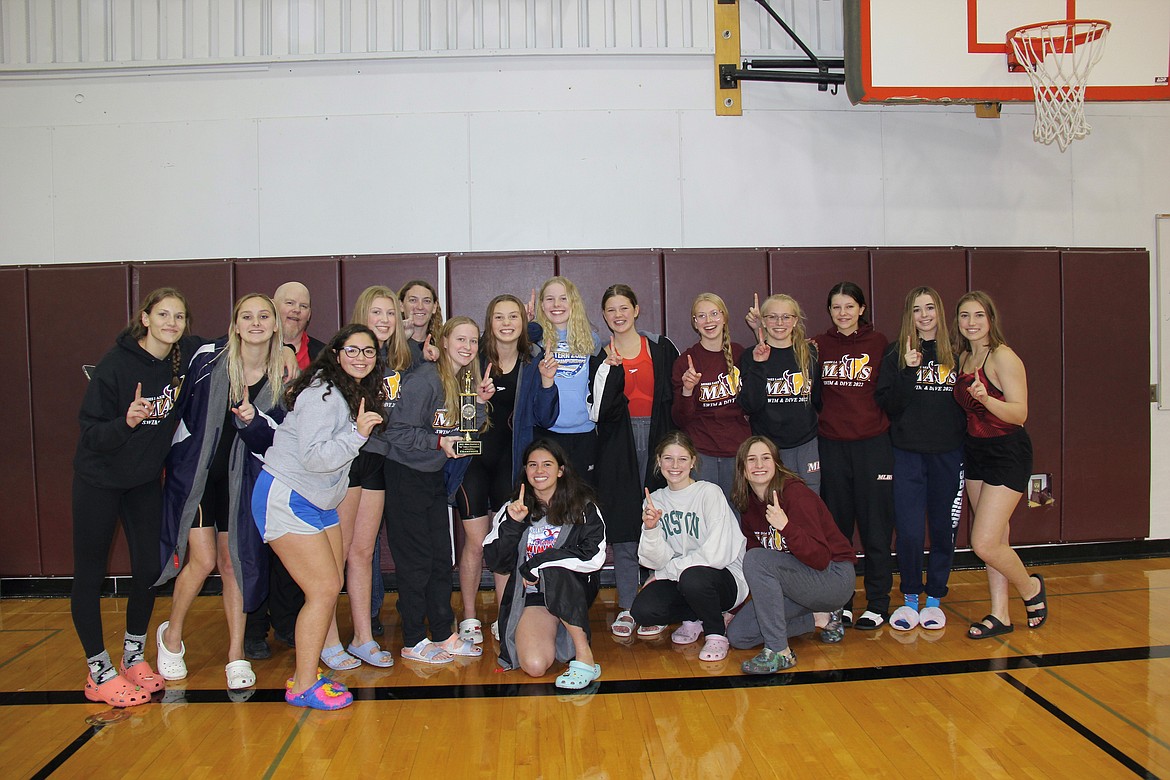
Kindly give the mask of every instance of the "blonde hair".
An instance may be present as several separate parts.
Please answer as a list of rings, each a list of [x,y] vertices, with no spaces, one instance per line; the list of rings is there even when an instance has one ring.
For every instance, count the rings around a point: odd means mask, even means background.
[[[790,295],[782,293],[777,293],[766,298],[760,307],[761,317],[771,303],[786,303],[791,306],[797,319],[792,331],[792,343],[793,353],[799,368],[805,379],[806,387],[811,388],[813,381],[811,351],[805,328],[805,317],[802,309],[798,302]],[[804,397],[811,403],[811,392]]]
[[[229,401],[234,405],[242,402],[248,387],[244,373],[242,350],[242,341],[236,325],[240,310],[247,301],[258,298],[271,312],[274,325],[274,333],[269,337],[268,352],[265,361],[265,375],[268,381],[264,391],[266,401],[262,403],[260,399],[251,399],[253,404],[269,408],[274,407],[283,389],[283,337],[277,312],[273,300],[263,293],[250,293],[239,298],[234,305],[230,322],[228,327],[227,352],[227,369],[229,381]]]
[[[955,369],[955,353],[950,337],[945,315],[945,310],[939,292],[928,286],[921,286],[910,290],[906,296],[897,352],[899,368],[906,368],[905,359],[905,344],[911,339],[916,348],[921,346],[914,320],[914,305],[917,298],[927,294],[932,300],[936,308],[936,355],[939,365]]]
[[[714,304],[719,310],[721,314],[722,325],[721,346],[727,365],[729,378],[735,369],[731,346],[730,332],[728,327],[729,313],[725,303],[721,297],[714,293],[704,292],[696,296],[692,304],[691,311],[692,317],[691,321],[692,329],[698,334],[699,330],[695,322],[695,309],[702,302],[708,302]]]
[[[412,364],[412,356],[404,334],[402,307],[396,293],[390,288],[379,284],[367,288],[357,297],[350,323],[368,326],[369,313],[374,301],[379,298],[385,298],[391,301],[394,309],[395,328],[386,345],[386,358],[387,368],[399,371],[407,370]]]
[[[458,316],[445,321],[436,344],[439,354],[436,365],[444,396],[444,404],[449,420],[458,425],[460,410],[460,391],[464,377],[470,374],[473,388],[481,382],[478,352],[471,363],[457,372],[452,367],[446,342],[456,327],[469,324],[479,336],[479,327],[472,318],[464,316]]]
[[[542,303],[547,288],[553,284],[559,284],[563,286],[569,299],[569,319],[567,325],[566,341],[572,354],[592,355],[596,349],[591,325],[579,290],[573,282],[562,276],[554,276],[544,282],[539,291],[537,299],[536,321],[544,331],[544,340],[546,347],[556,343],[557,328],[548,318],[544,311]]]

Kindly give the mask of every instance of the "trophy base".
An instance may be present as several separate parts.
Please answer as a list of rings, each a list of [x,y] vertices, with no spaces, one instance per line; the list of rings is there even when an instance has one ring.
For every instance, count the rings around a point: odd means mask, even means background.
[[[482,441],[476,440],[462,440],[454,443],[454,450],[457,456],[478,456],[482,455]]]

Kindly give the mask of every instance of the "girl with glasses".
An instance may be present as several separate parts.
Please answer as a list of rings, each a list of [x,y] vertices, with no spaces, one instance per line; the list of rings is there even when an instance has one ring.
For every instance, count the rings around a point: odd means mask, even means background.
[[[700,339],[675,361],[672,373],[673,404],[672,413],[674,421],[690,438],[701,457],[699,479],[716,484],[730,497],[734,475],[734,457],[739,445],[752,432],[742,409],[736,402],[740,392],[741,374],[737,364],[744,350],[741,345],[730,340],[727,306],[717,294],[706,292],[695,297],[691,309],[691,325]]]
[[[257,527],[305,594],[305,603],[297,618],[295,636],[296,670],[286,689],[285,700],[293,706],[327,710],[344,708],[353,702],[348,690],[316,672],[342,583],[345,559],[337,508],[345,496],[351,463],[377,426],[382,425],[381,376],[374,333],[364,325],[349,325],[338,332],[284,395],[289,410],[265,456],[265,464],[252,495],[252,510]]]
[[[752,351],[741,356],[739,364],[742,374],[742,387],[737,401],[749,417],[752,434],[768,437],[777,445],[784,466],[797,474],[813,492],[820,493],[820,459],[818,441],[818,425],[822,386],[818,353],[815,345],[806,336],[803,312],[795,299],[785,294],[774,294],[765,299],[761,308],[749,311],[747,321],[757,332],[758,340]]]

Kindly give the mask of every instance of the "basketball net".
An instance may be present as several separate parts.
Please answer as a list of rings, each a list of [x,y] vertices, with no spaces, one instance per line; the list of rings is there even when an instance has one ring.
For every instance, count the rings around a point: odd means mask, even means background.
[[[1046,144],[1056,143],[1063,152],[1073,140],[1084,138],[1092,130],[1084,115],[1085,90],[1089,74],[1104,53],[1104,41],[1111,26],[1111,22],[1100,20],[1073,19],[1037,23],[1016,28],[1007,33],[1009,70],[1015,71],[1024,70],[1028,75],[1034,90],[1035,117],[1034,140]]]

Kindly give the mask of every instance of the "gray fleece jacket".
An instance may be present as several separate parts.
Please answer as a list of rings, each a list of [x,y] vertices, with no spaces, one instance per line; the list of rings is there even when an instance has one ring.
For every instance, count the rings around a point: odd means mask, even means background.
[[[320,509],[334,509],[340,504],[347,490],[350,465],[366,440],[358,433],[344,396],[337,387],[329,388],[318,378],[297,397],[294,407],[276,430],[273,445],[264,455],[265,469]]]

